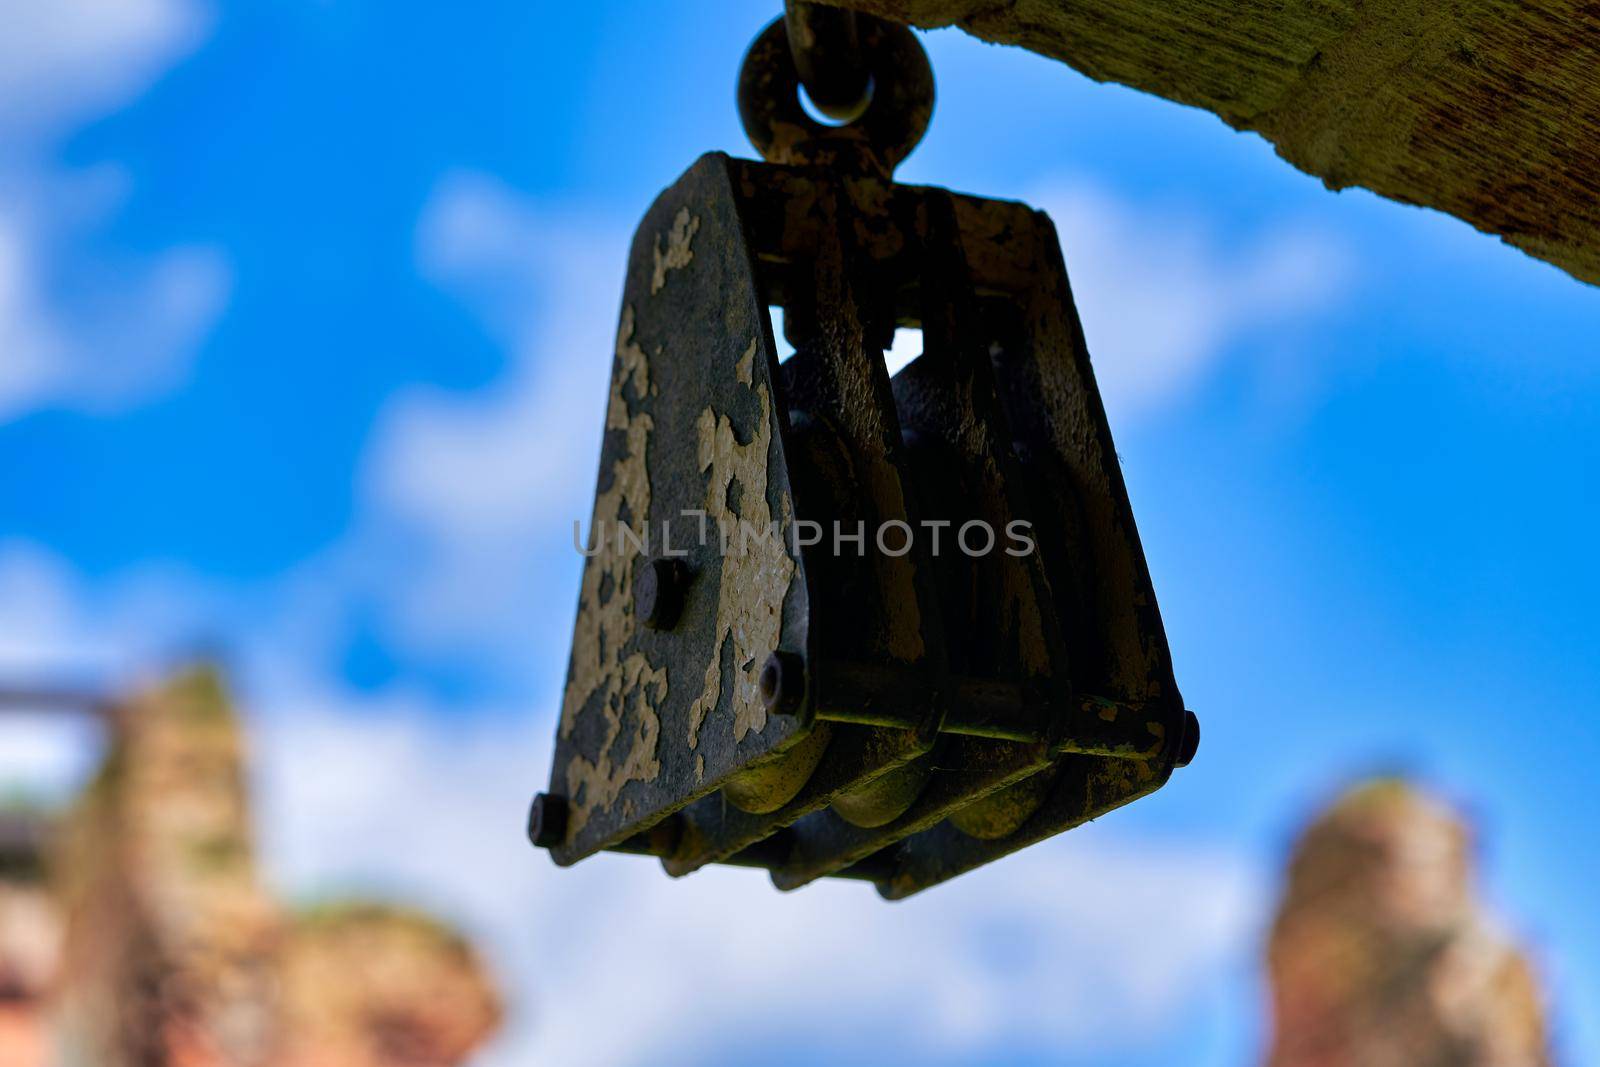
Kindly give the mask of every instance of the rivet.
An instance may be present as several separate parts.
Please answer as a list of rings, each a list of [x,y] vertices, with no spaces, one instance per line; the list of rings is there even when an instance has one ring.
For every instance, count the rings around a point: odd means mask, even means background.
[[[535,797],[530,808],[527,829],[529,839],[535,847],[550,849],[561,843],[565,838],[568,819],[568,805],[564,797],[539,792]]]
[[[657,630],[669,630],[675,626],[681,614],[685,591],[691,575],[690,568],[679,558],[658,558],[651,561],[642,568],[634,582],[634,604],[638,616],[645,626]]]
[[[805,693],[805,671],[803,659],[796,654],[780,650],[770,654],[758,678],[758,687],[762,701],[769,711],[779,714],[793,714],[799,709]]]
[[[1184,730],[1180,739],[1178,754],[1173,765],[1177,767],[1186,767],[1193,759],[1196,754],[1200,740],[1200,726],[1197,717],[1194,712],[1186,710]]]

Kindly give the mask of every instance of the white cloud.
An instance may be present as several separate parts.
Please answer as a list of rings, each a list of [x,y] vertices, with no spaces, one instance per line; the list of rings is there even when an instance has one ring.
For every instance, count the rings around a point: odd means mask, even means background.
[[[539,1062],[608,1065],[727,1062],[769,1042],[834,1039],[932,1057],[1071,1046],[1110,1053],[1160,1039],[1197,995],[1248,953],[1262,900],[1261,881],[1252,866],[1230,852],[1168,841],[1121,838],[1114,823],[1088,827],[901,903],[885,903],[865,884],[827,882],[779,895],[759,872],[715,868],[674,882],[650,859],[602,856],[561,871],[521,836],[527,801],[548,774],[549,718],[501,715],[462,723],[442,722],[403,700],[355,710],[329,695],[258,719],[263,811],[278,879],[304,893],[368,890],[401,892],[465,921],[489,951],[513,1002],[511,1028],[482,1061],[487,1065]]]
[[[0,689],[25,692],[48,691],[95,696],[110,694],[147,680],[151,672],[167,666],[197,631],[208,598],[205,592],[172,572],[152,571],[102,585],[92,584],[53,553],[23,541],[0,542]],[[67,797],[92,769],[100,738],[97,725],[85,717],[61,713],[34,704],[9,704],[0,711],[0,794],[17,791],[51,801]]]
[[[160,394],[182,383],[197,345],[219,316],[231,281],[228,265],[217,249],[178,246],[147,255],[111,256],[84,251],[93,230],[127,194],[127,176],[107,167],[75,172],[53,161],[60,143],[83,124],[125,106],[201,38],[209,20],[203,8],[186,0],[65,0],[55,3],[8,3],[0,36],[0,354],[0,421],[40,407],[61,406],[100,412],[122,409]]]
[[[1242,343],[1301,328],[1339,303],[1352,286],[1353,264],[1348,248],[1332,234],[1285,222],[1243,244],[1228,244],[1200,215],[1138,206],[1083,184],[1043,189],[1032,201],[1051,216],[1057,228],[1098,381],[1114,423],[1168,406],[1199,388]]]
[[[34,545],[15,541],[0,544],[0,675],[12,686],[34,682],[57,682],[94,687],[130,665],[117,623],[96,609],[105,598],[92,598],[82,578],[59,558]]]
[[[31,229],[0,213],[0,351],[7,356],[0,364],[0,420],[40,406],[62,405],[101,413],[126,408],[182,384],[198,344],[219,317],[231,281],[226,259],[213,249],[190,247],[172,249],[151,258],[118,265],[115,278],[92,286],[68,305],[51,299],[40,283],[68,235],[45,227]]]
[[[405,539],[404,583],[374,575],[399,639],[408,649],[450,647],[523,660],[534,643],[529,627],[551,616],[551,603],[576,604],[577,557],[570,547],[572,520],[587,521],[594,486],[628,236],[625,230],[597,220],[536,211],[493,180],[463,174],[441,184],[418,229],[420,269],[478,313],[511,360],[507,372],[489,387],[465,394],[420,387],[393,396],[380,416],[364,466],[363,489],[368,518],[341,567],[365,567],[377,545]],[[560,630],[571,623],[566,611],[560,611]]]
[[[188,0],[7,0],[3,10],[4,33],[0,35],[0,127],[11,140],[54,137],[72,124],[103,114],[127,103],[169,65],[198,42],[208,23],[205,11]]]
[[[419,230],[419,259],[424,273],[460,295],[483,314],[512,357],[510,372],[487,391],[466,396],[433,390],[413,390],[393,400],[377,439],[375,476],[380,499],[407,517],[448,526],[450,534],[465,538],[492,538],[560,515],[585,517],[595,475],[627,245],[627,233],[585,220],[538,215],[503,188],[481,178],[464,176],[445,183],[433,198]]]
[[[39,685],[105,693],[140,685],[161,672],[199,655],[231,659],[222,635],[238,629],[237,618],[251,617],[258,605],[242,591],[225,589],[173,564],[151,564],[108,578],[88,578],[55,553],[29,541],[0,541],[0,686],[29,687]],[[265,628],[249,634],[251,654],[275,653],[274,632]]]
[[[97,723],[87,716],[43,709],[11,708],[0,715],[0,807],[15,795],[48,806],[67,802],[94,771],[102,741]]]

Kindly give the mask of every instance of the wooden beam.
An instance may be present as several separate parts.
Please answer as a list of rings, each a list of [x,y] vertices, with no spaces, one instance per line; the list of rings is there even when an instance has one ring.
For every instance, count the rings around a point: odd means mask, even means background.
[[[1600,284],[1600,2],[1578,0],[1069,0],[827,0],[925,28],[955,25],[987,41],[1020,46],[1061,61],[1095,80],[1112,81],[1214,112],[1236,129],[1258,131],[1287,160],[1335,189],[1359,185],[1389,198],[1445,211],[1592,284]]]

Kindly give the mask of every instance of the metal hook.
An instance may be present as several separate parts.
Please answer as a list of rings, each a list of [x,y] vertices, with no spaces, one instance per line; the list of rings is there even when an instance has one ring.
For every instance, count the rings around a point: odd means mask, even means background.
[[[794,64],[808,97],[820,112],[835,121],[848,122],[859,117],[870,101],[872,86],[871,72],[863,57],[856,13],[810,0],[785,0],[785,23]]]

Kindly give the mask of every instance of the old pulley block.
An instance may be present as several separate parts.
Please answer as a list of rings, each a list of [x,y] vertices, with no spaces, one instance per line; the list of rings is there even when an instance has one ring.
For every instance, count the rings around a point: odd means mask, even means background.
[[[1199,731],[1175,684],[1167,641],[1051,222],[1024,205],[893,183],[892,170],[919,141],[933,110],[932,72],[914,34],[897,24],[801,9],[767,27],[748,52],[740,82],[740,115],[764,163],[708,153],[657,199],[639,228],[630,254],[573,644],[549,789],[534,800],[529,836],[564,866],[603,850],[656,855],[673,876],[716,863],[763,867],[784,890],[824,877],[863,878],[898,899],[1091,819],[1155,790],[1194,755]],[[813,119],[801,105],[801,69],[827,84],[831,113],[855,115],[841,126]],[[923,352],[891,377],[883,355],[899,328],[921,329]],[[778,307],[792,354],[780,355],[770,310]]]

